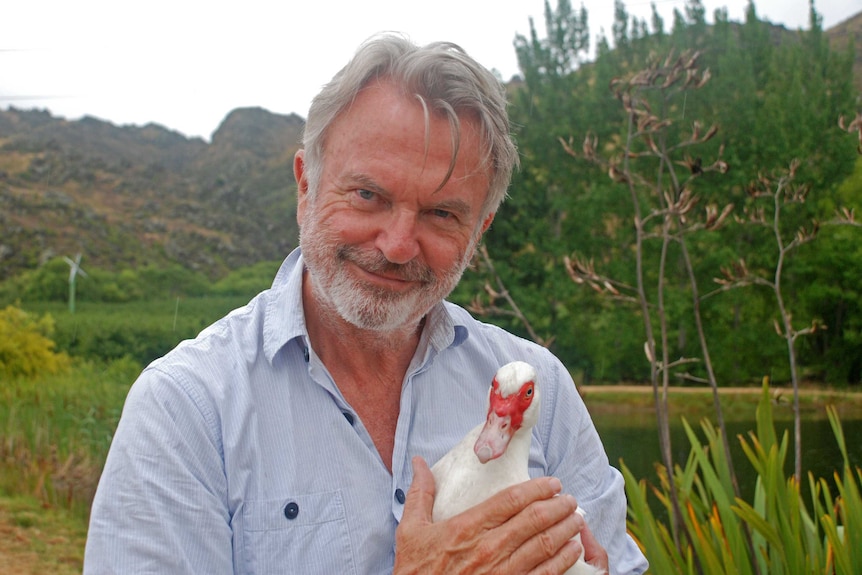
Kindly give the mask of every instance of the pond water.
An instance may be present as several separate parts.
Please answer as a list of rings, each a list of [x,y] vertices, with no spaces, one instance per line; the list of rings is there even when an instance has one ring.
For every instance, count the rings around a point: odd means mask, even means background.
[[[636,478],[657,483],[655,464],[661,461],[657,425],[654,413],[643,410],[632,413],[593,413],[593,419],[604,443],[611,465],[618,467],[621,458]],[[802,440],[803,493],[808,493],[807,472],[812,471],[815,478],[825,478],[834,486],[832,479],[834,471],[842,471],[843,460],[831,427],[823,412],[803,415]],[[752,414],[752,419],[731,421],[726,423],[733,460],[743,498],[750,499],[756,480],[756,473],[741,448],[738,436],[748,437],[749,433],[757,428]],[[841,421],[851,465],[862,467],[862,419],[857,416],[849,419],[842,417]],[[675,464],[684,465],[689,455],[690,445],[679,417],[672,416],[671,439]],[[788,475],[792,474],[794,465],[793,444],[793,421],[785,414],[776,414],[777,420],[775,425],[779,440],[786,429],[789,435],[789,445],[785,468]],[[687,416],[687,420],[698,433],[702,443],[706,442],[700,427],[700,417]]]

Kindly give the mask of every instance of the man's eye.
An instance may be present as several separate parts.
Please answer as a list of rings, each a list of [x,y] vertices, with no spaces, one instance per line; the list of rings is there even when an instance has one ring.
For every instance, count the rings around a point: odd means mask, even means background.
[[[453,216],[452,212],[442,209],[433,209],[431,212],[434,216],[439,218],[446,219],[452,218]]]
[[[374,199],[375,195],[375,193],[369,190],[363,189],[358,189],[357,191],[357,195],[361,198],[365,200],[370,200]]]

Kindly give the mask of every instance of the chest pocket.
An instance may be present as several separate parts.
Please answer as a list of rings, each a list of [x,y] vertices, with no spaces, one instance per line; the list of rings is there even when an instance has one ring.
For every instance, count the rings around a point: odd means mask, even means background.
[[[248,501],[243,504],[243,544],[245,573],[258,575],[320,573],[344,574],[355,573],[355,567],[343,500],[340,491],[290,496],[276,500]]]

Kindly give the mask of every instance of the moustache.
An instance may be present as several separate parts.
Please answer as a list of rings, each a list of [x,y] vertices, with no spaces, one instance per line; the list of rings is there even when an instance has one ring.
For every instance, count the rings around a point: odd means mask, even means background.
[[[352,246],[340,246],[337,250],[337,256],[339,260],[346,261],[353,263],[369,272],[390,275],[407,282],[419,282],[425,284],[436,282],[436,277],[429,267],[415,260],[402,264],[394,263],[388,260],[380,253],[376,251],[366,250]]]

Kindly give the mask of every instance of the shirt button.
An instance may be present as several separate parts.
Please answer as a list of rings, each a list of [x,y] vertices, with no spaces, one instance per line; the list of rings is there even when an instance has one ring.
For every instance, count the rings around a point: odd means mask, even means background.
[[[295,502],[290,502],[285,506],[284,513],[285,517],[290,520],[294,519],[298,516],[299,510],[299,505]]]
[[[347,411],[344,411],[343,414],[346,419],[351,426],[353,426],[355,421],[354,415]]]
[[[404,504],[406,499],[405,493],[404,492],[401,488],[397,488],[395,491],[395,497],[396,501],[400,504]]]
[[[310,356],[308,347],[303,346],[303,354],[304,360],[307,364],[309,361]]]

